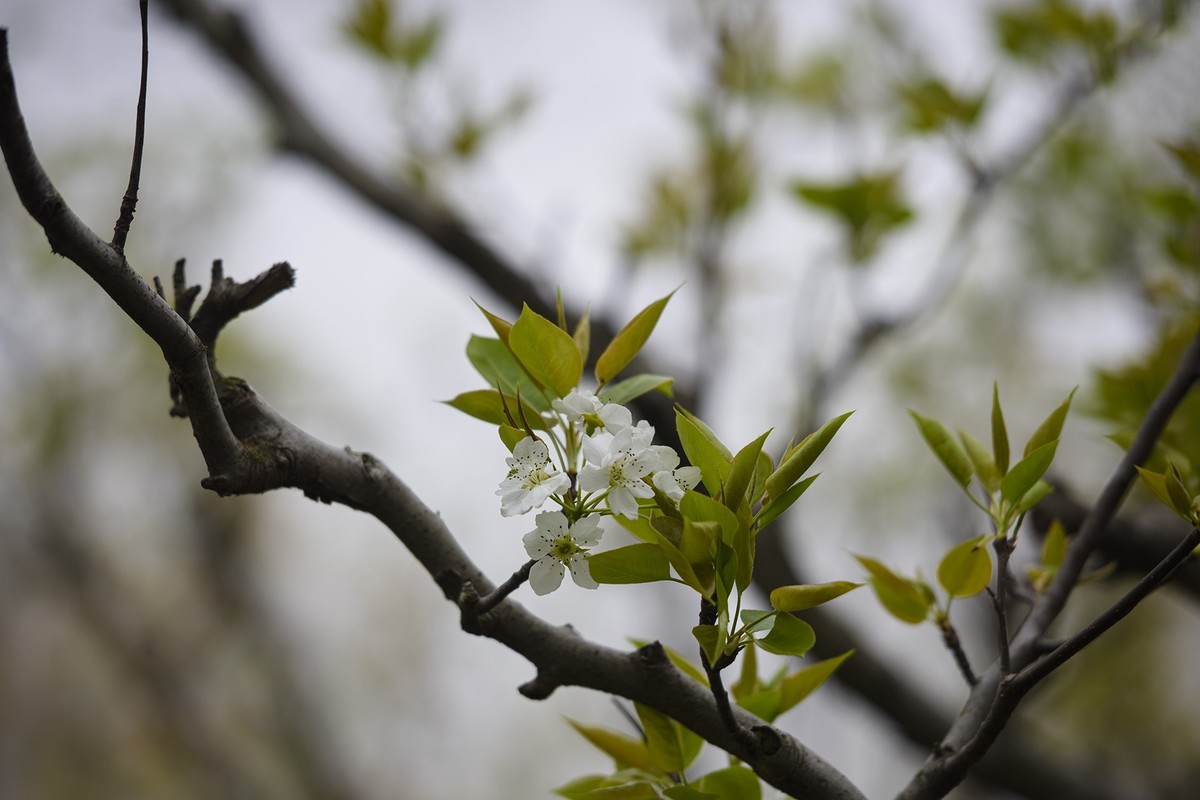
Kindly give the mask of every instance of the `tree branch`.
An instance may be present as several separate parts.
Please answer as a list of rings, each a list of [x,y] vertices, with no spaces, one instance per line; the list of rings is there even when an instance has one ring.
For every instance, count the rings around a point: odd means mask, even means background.
[[[425,506],[400,480],[369,454],[335,448],[306,434],[269,407],[247,384],[232,377],[215,382],[201,341],[192,327],[131,269],[125,259],[74,216],[37,162],[21,117],[7,51],[7,30],[0,29],[0,144],[23,204],[43,227],[52,246],[83,268],[162,349],[176,379],[211,474],[201,484],[221,494],[258,493],[291,486],[322,502],[336,502],[374,515],[406,546],[452,601],[457,603],[465,581],[487,595],[495,588],[463,551],[437,514]],[[755,740],[755,748],[737,740],[727,729],[707,689],[674,667],[660,647],[649,646],[630,654],[589,642],[567,628],[553,626],[509,600],[478,617],[479,634],[492,638],[528,659],[537,668],[537,678],[520,688],[527,697],[543,698],[562,685],[590,688],[646,704],[674,718],[715,745],[747,763],[767,782],[790,795],[837,800],[861,800],[863,796],[846,778],[790,736],[776,731]],[[751,715],[737,709],[738,724],[751,727],[758,723]]]
[[[1172,377],[1156,398],[1131,445],[1114,470],[1076,536],[1071,541],[1061,567],[1044,594],[1036,602],[1013,638],[1011,656],[1012,670],[1020,673],[1045,654],[1044,637],[1081,576],[1085,563],[1098,546],[1105,529],[1115,515],[1136,474],[1135,467],[1146,460],[1173,413],[1200,376],[1200,334],[1195,336]],[[1033,683],[1031,679],[1002,675],[999,664],[993,664],[974,688],[957,719],[938,749],[900,795],[900,800],[923,800],[941,797],[966,776],[968,770],[983,756]],[[1162,564],[1169,564],[1168,575],[1182,562],[1173,551]],[[1127,613],[1141,599],[1140,595],[1121,616]],[[1157,580],[1145,594],[1162,583]]]

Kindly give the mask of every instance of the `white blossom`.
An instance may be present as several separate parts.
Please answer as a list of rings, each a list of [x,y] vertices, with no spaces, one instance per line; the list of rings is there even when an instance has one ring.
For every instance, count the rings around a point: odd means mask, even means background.
[[[625,406],[614,403],[603,403],[590,389],[572,389],[564,398],[552,401],[553,409],[564,416],[570,424],[583,420],[592,426],[603,429],[614,434],[623,428],[632,426],[632,414]]]
[[[611,512],[635,519],[638,515],[637,499],[653,497],[653,488],[642,479],[650,474],[662,456],[649,446],[649,439],[644,435],[647,428],[652,438],[653,427],[640,428],[626,427],[614,435],[605,434],[585,437],[583,445],[586,464],[579,473],[578,486],[582,492],[606,492],[606,503]]]
[[[597,516],[586,516],[571,525],[565,514],[559,511],[540,512],[535,519],[536,528],[524,536],[523,541],[526,551],[530,558],[536,560],[529,573],[529,584],[536,594],[545,595],[560,587],[564,573],[564,567],[570,570],[574,582],[582,588],[597,589],[599,584],[590,576],[586,550],[599,542],[602,534]]]
[[[570,478],[551,465],[547,445],[536,437],[526,437],[515,445],[512,456],[505,460],[511,469],[495,493],[502,498],[501,515],[506,516],[520,515],[540,506],[552,495],[566,493],[570,488]]]

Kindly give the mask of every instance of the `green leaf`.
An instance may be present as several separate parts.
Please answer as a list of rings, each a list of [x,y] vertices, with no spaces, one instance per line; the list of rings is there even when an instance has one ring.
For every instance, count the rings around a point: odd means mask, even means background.
[[[772,499],[762,509],[756,517],[757,524],[760,531],[790,507],[807,489],[816,479],[820,473],[803,480],[793,486],[782,495]]]
[[[1173,156],[1177,164],[1195,181],[1200,181],[1200,139],[1194,139],[1173,143],[1165,142],[1161,145]]]
[[[591,330],[590,321],[590,310],[585,308],[575,327],[572,337],[580,354],[582,361],[586,364],[590,351],[590,334]]]
[[[656,528],[654,532],[659,546],[681,580],[706,598],[710,595],[712,590],[710,581],[703,580],[696,573],[688,559],[675,544],[670,541],[663,533]],[[655,521],[666,520],[666,518],[660,518]]]
[[[719,800],[761,800],[762,794],[760,781],[754,771],[742,765],[735,765],[709,773],[694,781],[694,785],[699,791]]]
[[[1015,509],[1018,514],[1023,514],[1027,512],[1035,506],[1046,496],[1053,491],[1053,486],[1044,480],[1040,480],[1035,483],[1033,487],[1023,495],[1020,501],[1016,504]]]
[[[958,484],[965,489],[969,484],[974,472],[974,467],[964,450],[941,423],[910,409],[909,412],[916,423],[921,434],[927,444]]]
[[[897,575],[880,562],[870,557],[855,555],[854,557],[866,568],[870,576],[870,583],[884,609],[901,621],[911,624],[921,623],[927,618],[932,604],[930,598],[918,582]]]
[[[703,792],[691,785],[686,785],[681,784],[672,786],[663,790],[663,796],[672,800],[718,800],[717,796],[711,793]]]
[[[547,423],[534,408],[523,400],[519,402],[515,397],[504,395],[492,389],[465,392],[444,403],[471,416],[496,425],[508,424],[509,418],[505,408],[512,414],[518,426],[526,422],[535,430],[548,430]]]
[[[528,374],[502,340],[471,335],[466,350],[468,359],[489,386],[498,389],[507,395],[518,396],[540,412],[550,409],[550,404],[537,384]]]
[[[770,593],[770,603],[775,610],[785,612],[796,612],[806,610],[821,605],[861,586],[863,584],[846,581],[837,581],[812,585],[794,585],[779,587]]]
[[[1002,476],[1008,472],[1010,454],[1008,436],[998,393],[998,384],[994,382],[993,401],[991,417],[992,443],[994,459],[997,471]]]
[[[1048,528],[1042,548],[1042,562],[1044,566],[1056,569],[1062,565],[1067,549],[1067,538],[1065,529],[1061,521],[1055,519]]]
[[[658,321],[660,315],[674,293],[673,292],[649,305],[637,314],[612,340],[596,362],[595,375],[599,385],[604,386],[631,362],[647,341]]]
[[[639,543],[591,554],[587,560],[591,577],[599,583],[610,584],[631,584],[670,580],[670,564],[658,544]]]
[[[689,492],[684,495],[679,504],[679,509],[684,518],[696,522],[712,522],[717,524],[720,530],[719,539],[727,544],[731,545],[738,528],[738,520],[734,513],[725,506],[710,497],[694,492]]]
[[[797,181],[791,185],[792,192],[798,199],[836,216],[845,227],[851,256],[857,262],[865,261],[873,255],[884,235],[910,221],[913,216],[912,210],[905,202],[902,195],[898,170],[867,175],[862,175],[844,183],[832,184],[820,184]]]
[[[1182,476],[1175,464],[1168,462],[1168,468],[1164,476],[1167,493],[1171,501],[1170,506],[1180,515],[1186,519],[1190,516],[1192,504],[1191,497],[1184,484]]]
[[[602,402],[607,403],[627,404],[632,400],[649,392],[657,390],[671,398],[673,378],[665,376],[650,374],[640,374],[623,380],[617,383],[606,386],[597,396]]]
[[[938,581],[952,597],[967,597],[972,596],[983,590],[991,580],[992,564],[990,553],[987,547],[989,536],[981,535],[960,543],[949,550],[940,562],[937,572]]]
[[[716,625],[698,625],[693,627],[692,632],[694,637],[700,645],[702,651],[710,664],[715,663],[719,658],[725,645],[725,629]]]
[[[568,718],[567,722],[579,733],[593,745],[614,759],[618,768],[629,767],[650,771],[654,769],[654,763],[646,746],[641,739],[635,738],[604,728],[585,725]]]
[[[778,614],[772,610],[766,610],[744,609],[739,613],[739,620],[745,628],[747,633],[762,633],[769,632],[773,626],[775,619]]]
[[[711,596],[714,592],[716,579],[715,562],[718,543],[721,539],[721,531],[719,523],[710,521],[694,521],[684,518],[682,536],[677,549],[687,561],[706,596]]]
[[[658,800],[659,795],[655,783],[644,778],[617,785],[596,788],[585,794],[579,796],[580,800]]]
[[[926,79],[900,85],[896,90],[906,106],[908,127],[917,132],[924,133],[938,131],[952,124],[968,129],[974,125],[984,104],[985,94],[969,96],[954,92],[941,81],[934,78]]]
[[[752,642],[745,646],[741,656],[742,663],[738,680],[730,686],[730,693],[737,702],[752,695],[758,691],[760,687],[757,665],[757,652]]]
[[[773,499],[778,497],[792,487],[805,473],[829,444],[840,428],[853,412],[848,412],[826,422],[821,428],[808,436],[785,456],[776,470],[766,481],[766,496]]]
[[[1074,388],[1063,403],[1052,412],[1038,427],[1025,446],[1024,455],[1026,458],[1036,450],[1046,445],[1059,440],[1063,426],[1076,390]]]
[[[477,301],[473,301],[478,308],[488,321],[500,340],[507,345],[512,324],[502,318],[483,308]]]
[[[779,655],[803,656],[815,643],[815,634],[809,624],[787,613],[781,613],[776,616],[775,622],[770,632],[765,636],[756,640],[756,644],[769,652]]]
[[[838,656],[820,661],[803,668],[785,678],[780,685],[781,700],[776,714],[782,714],[802,701],[823,684],[843,662],[853,654],[853,649]]]
[[[573,339],[553,322],[541,316],[525,305],[519,318],[513,325],[508,336],[508,344],[513,353],[531,376],[541,385],[562,397],[577,385],[582,372],[582,359]]]
[[[1001,477],[993,457],[982,442],[961,429],[958,433],[967,455],[980,479],[989,493],[998,490]]]
[[[677,431],[686,456],[689,462],[701,470],[702,480],[710,495],[718,494],[730,468],[730,457],[726,456],[727,451],[707,428],[700,427],[697,420],[681,409],[677,409],[676,417]]]
[[[659,769],[671,773],[679,773],[686,769],[695,758],[701,748],[702,740],[699,736],[664,714],[640,703],[635,703],[635,709],[642,726],[650,753]]]
[[[1017,504],[1035,486],[1048,469],[1054,458],[1058,442],[1055,440],[1041,446],[1017,463],[1003,478],[1001,484],[1001,496],[1010,503]]]
[[[743,501],[752,502],[755,498],[745,498],[746,493],[751,484],[762,448],[771,431],[767,431],[759,437],[742,448],[732,460],[729,472],[722,491],[722,500],[727,507],[736,511]]]
[[[515,448],[516,444],[528,436],[524,430],[513,427],[507,424],[501,424],[498,429],[499,435],[502,441],[511,453]]]

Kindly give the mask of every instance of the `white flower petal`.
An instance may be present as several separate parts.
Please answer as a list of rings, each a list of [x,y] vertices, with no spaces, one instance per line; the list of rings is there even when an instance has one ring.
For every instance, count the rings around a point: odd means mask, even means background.
[[[603,533],[598,516],[586,516],[576,522],[571,528],[570,534],[578,546],[582,548],[592,547],[599,543]]]
[[[536,595],[545,595],[557,589],[561,584],[564,574],[564,566],[560,561],[547,556],[538,560],[531,569],[529,577],[529,583]]]
[[[607,503],[610,510],[614,513],[633,519],[638,518],[638,506],[635,493],[626,487],[616,487],[611,490],[607,497]]]
[[[552,546],[552,539],[548,538],[540,530],[536,529],[524,535],[522,540],[528,557],[535,559],[540,559],[547,555],[550,551]]]
[[[571,559],[569,566],[572,578],[577,585],[586,589],[597,589],[599,585],[591,576],[588,562],[585,556],[579,555]]]

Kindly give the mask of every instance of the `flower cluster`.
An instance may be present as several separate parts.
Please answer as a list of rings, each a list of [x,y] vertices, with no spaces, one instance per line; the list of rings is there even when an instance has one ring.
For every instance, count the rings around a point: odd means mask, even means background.
[[[524,537],[526,551],[535,562],[530,575],[530,584],[537,594],[546,594],[560,585],[566,567],[577,584],[586,588],[597,588],[587,568],[586,550],[600,541],[599,515],[613,514],[636,520],[640,512],[640,502],[654,498],[656,489],[675,504],[700,481],[700,471],[694,467],[680,467],[680,457],[671,447],[653,444],[654,428],[644,421],[634,424],[629,409],[617,403],[605,403],[588,389],[574,389],[561,399],[554,400],[550,438],[558,463],[553,462],[548,444],[533,434],[518,442],[507,460],[509,471],[497,491],[504,517],[524,514],[552,500],[563,510],[538,513],[535,529]]]

